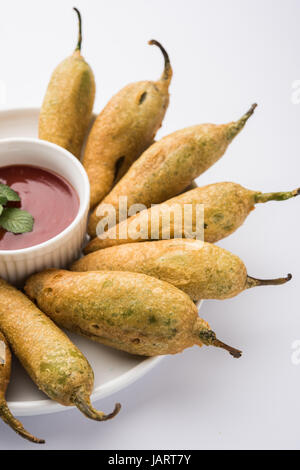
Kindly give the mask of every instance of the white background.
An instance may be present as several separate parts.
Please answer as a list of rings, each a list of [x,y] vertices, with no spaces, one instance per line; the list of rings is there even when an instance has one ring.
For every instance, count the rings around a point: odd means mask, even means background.
[[[123,409],[118,418],[106,423],[97,423],[86,420],[75,410],[53,415],[22,419],[25,426],[39,436],[47,439],[46,449],[295,449],[300,447],[299,423],[300,409],[300,367],[291,363],[292,343],[300,338],[299,290],[300,283],[299,248],[299,199],[259,206],[236,234],[219,243],[244,259],[250,275],[269,278],[293,273],[293,280],[285,286],[257,288],[225,301],[205,301],[201,313],[221,338],[244,351],[243,357],[236,361],[221,350],[192,348],[179,355],[167,358],[145,377],[130,387],[98,403],[103,410],[110,410],[114,401],[122,401]],[[199,185],[224,180],[237,182],[251,189],[270,191],[293,189],[300,185],[300,106],[291,102],[292,83],[300,77],[300,2],[296,0],[77,0],[76,5],[82,10],[84,34],[83,53],[93,68],[97,83],[96,112],[100,111],[112,94],[129,82],[159,77],[162,69],[162,59],[158,49],[146,45],[150,38],[159,39],[169,52],[174,70],[174,77],[171,87],[171,103],[159,136],[189,125],[205,122],[221,123],[236,119],[255,101],[259,104],[255,114],[218,163],[198,179]],[[1,56],[0,79],[7,87],[6,104],[2,97],[1,107],[40,106],[51,71],[75,46],[77,30],[73,1],[1,1],[0,30]],[[41,448],[21,440],[0,422],[0,449],[20,449]]]

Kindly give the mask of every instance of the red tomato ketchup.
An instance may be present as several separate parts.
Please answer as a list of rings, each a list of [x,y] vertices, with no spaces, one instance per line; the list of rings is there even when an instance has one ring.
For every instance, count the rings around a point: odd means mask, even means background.
[[[17,192],[22,202],[7,203],[7,207],[18,207],[29,212],[34,218],[34,222],[33,231],[21,234],[14,234],[5,230],[0,227],[0,250],[15,250],[35,246],[52,238],[68,227],[75,218],[79,209],[79,199],[75,190],[69,182],[61,176],[50,171],[37,167],[26,165],[11,165],[13,166],[0,167],[0,182],[7,185]]]

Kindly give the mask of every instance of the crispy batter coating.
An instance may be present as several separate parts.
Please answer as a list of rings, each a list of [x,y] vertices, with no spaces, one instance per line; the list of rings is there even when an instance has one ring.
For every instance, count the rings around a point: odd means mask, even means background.
[[[127,171],[132,164],[152,142],[157,131],[160,127],[169,103],[169,94],[168,90],[172,75],[172,71],[167,53],[156,40],[149,43],[159,46],[165,57],[165,69],[161,79],[155,82],[151,81],[143,81],[127,85],[122,89],[109,101],[96,120],[89,135],[83,160],[83,164],[87,172],[91,188],[91,207],[93,207],[103,199],[110,191],[115,180],[119,180]]]
[[[158,278],[171,284],[182,290],[194,300],[207,299],[223,299],[236,296],[247,287],[247,273],[244,263],[237,256],[222,248],[214,245],[196,240],[184,239],[174,239],[130,244],[117,246],[97,251],[78,260],[71,267],[72,271],[94,271],[98,270],[139,272]]]
[[[26,292],[50,318],[54,320],[57,324],[100,343],[135,354],[149,356],[164,354],[174,354],[196,344],[200,346],[204,343],[227,349],[234,357],[239,357],[241,353],[219,342],[207,323],[198,317],[197,308],[187,295],[172,285],[154,278],[141,274],[126,272],[71,272],[60,270],[49,270],[31,276],[24,287]]]
[[[96,251],[78,260],[71,266],[71,270],[80,272],[100,270],[137,272],[152,276],[172,284],[186,293],[195,301],[202,299],[224,299],[234,297],[246,289],[263,285],[275,285],[284,284],[292,278],[290,274],[285,278],[279,278],[263,280],[248,276],[245,265],[239,257],[222,248],[209,243],[190,239],[178,239],[167,240],[121,245]]]
[[[79,15],[80,37],[78,45],[72,56],[67,58],[57,66],[52,75],[49,83],[40,113],[39,124],[39,138],[56,144],[66,149],[78,158],[80,158],[83,142],[91,120],[95,94],[95,82],[93,73],[90,67],[85,61],[80,52],[81,42],[81,19]]]
[[[106,204],[111,205],[116,210],[118,220],[120,196],[128,197],[128,208],[134,204],[143,204],[149,207],[153,204],[161,203],[180,193],[196,178],[216,162],[225,152],[229,144],[240,131],[254,111],[256,105],[253,105],[249,111],[238,121],[223,125],[205,124],[189,127],[175,132],[167,136],[150,146],[130,168],[124,176],[104,199],[95,209],[90,217],[88,229],[90,236],[95,237],[97,224],[104,214]]]
[[[170,220],[170,238],[180,231],[180,237],[185,237],[183,218],[185,204],[192,204],[193,208],[192,229],[195,233],[196,225],[196,204],[204,204],[204,237],[205,241],[213,243],[228,236],[240,227],[257,203],[263,203],[273,200],[282,201],[299,195],[299,189],[287,192],[265,193],[249,190],[236,183],[228,182],[222,182],[196,188],[137,214],[109,229],[105,234],[105,238],[94,238],[85,248],[85,253],[89,253],[103,248],[142,241],[151,238],[152,221],[159,221],[158,239],[168,238],[163,227],[163,220]],[[182,231],[178,229],[178,220],[174,215],[174,210],[182,213],[180,218]],[[137,226],[142,235],[138,238],[133,238],[132,234]]]
[[[38,387],[52,399],[66,406],[76,405],[84,414],[93,419],[106,419],[104,413],[93,410],[90,406],[89,398],[93,389],[94,379],[93,372],[88,362],[82,353],[58,327],[45,315],[22,293],[0,278],[0,328],[5,335],[14,352],[26,370]],[[89,408],[90,413],[82,407]],[[96,418],[96,412],[100,415]]]
[[[8,407],[5,396],[6,395],[6,391],[10,381],[11,369],[11,354],[9,346],[7,341],[2,332],[0,330],[0,418],[14,430],[18,434],[22,437],[32,442],[40,444],[46,442],[43,440],[35,437],[25,430],[21,422],[16,419],[12,414]]]

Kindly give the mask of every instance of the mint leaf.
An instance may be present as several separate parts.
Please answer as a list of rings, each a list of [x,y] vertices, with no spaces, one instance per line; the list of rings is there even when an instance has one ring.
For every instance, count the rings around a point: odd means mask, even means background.
[[[33,228],[34,219],[33,219],[32,215],[27,212],[27,211],[16,208],[4,208],[0,217],[0,226],[8,231],[16,234],[20,233],[31,232]]]
[[[0,203],[1,205],[5,205],[8,201],[6,197],[1,195],[0,193]]]
[[[0,206],[0,215],[1,215],[3,211],[3,207],[1,204]]]
[[[20,198],[16,192],[8,186],[4,184],[0,183],[0,196],[6,197],[7,201],[20,201]]]

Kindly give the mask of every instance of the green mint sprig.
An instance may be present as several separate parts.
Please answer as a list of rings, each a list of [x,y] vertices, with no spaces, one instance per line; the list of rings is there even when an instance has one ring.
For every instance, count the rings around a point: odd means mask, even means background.
[[[0,183],[0,227],[6,230],[15,234],[30,232],[33,230],[34,220],[33,216],[27,211],[12,207],[3,207],[9,202],[19,202],[20,198],[18,194],[12,189],[8,186],[4,184]]]

